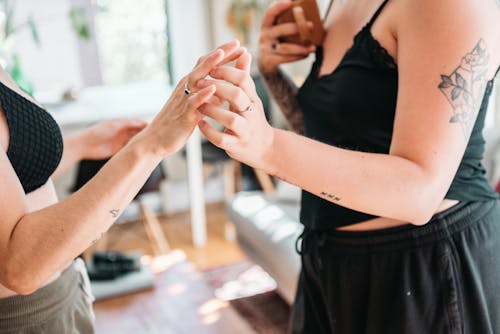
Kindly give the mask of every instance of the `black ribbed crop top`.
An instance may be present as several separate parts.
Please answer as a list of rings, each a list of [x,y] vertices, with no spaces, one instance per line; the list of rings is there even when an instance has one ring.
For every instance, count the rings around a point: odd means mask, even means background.
[[[318,48],[315,62],[307,79],[299,90],[297,98],[304,115],[305,129],[307,137],[335,146],[352,150],[367,152],[389,154],[396,108],[398,85],[398,70],[396,62],[371,34],[371,27],[387,2],[386,0],[375,14],[369,23],[355,36],[353,45],[346,53],[337,68],[330,74],[319,77],[323,56],[323,48]],[[484,175],[485,170],[481,162],[484,152],[484,140],[482,135],[489,98],[493,87],[493,80],[487,83],[486,92],[469,141],[460,165],[448,192],[445,198],[463,201],[480,201],[499,198],[497,194],[489,185]],[[375,218],[375,216],[342,207],[303,190],[301,208],[301,222],[312,229],[323,230],[349,225]]]
[[[9,130],[9,143],[7,151],[7,156],[15,171],[23,187],[25,193],[30,193],[46,183],[57,167],[62,156],[63,148],[63,142],[61,133],[57,124],[50,114],[42,108],[30,101],[0,82],[0,101],[7,123]]]

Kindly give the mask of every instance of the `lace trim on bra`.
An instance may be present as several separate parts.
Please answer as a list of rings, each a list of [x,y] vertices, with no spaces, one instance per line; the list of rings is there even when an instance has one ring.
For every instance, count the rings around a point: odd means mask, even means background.
[[[360,45],[365,48],[372,58],[372,59],[376,64],[389,69],[396,69],[398,68],[397,64],[395,60],[388,52],[386,48],[382,46],[378,40],[374,37],[370,30],[369,26],[363,27],[362,35],[365,35],[364,41],[360,41]]]

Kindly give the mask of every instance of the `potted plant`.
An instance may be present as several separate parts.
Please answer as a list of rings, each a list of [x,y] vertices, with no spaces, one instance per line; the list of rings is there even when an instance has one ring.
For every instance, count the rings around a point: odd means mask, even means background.
[[[41,41],[36,22],[32,14],[28,18],[20,22],[14,22],[16,4],[16,0],[0,0],[0,30],[0,66],[6,70],[23,90],[32,95],[34,88],[32,83],[23,71],[19,56],[13,49],[13,47],[16,35],[26,30],[30,32],[33,41],[39,48],[41,45]],[[85,40],[90,39],[90,30],[88,24],[88,20],[84,8],[72,7],[68,14],[70,20],[73,28],[78,38]]]

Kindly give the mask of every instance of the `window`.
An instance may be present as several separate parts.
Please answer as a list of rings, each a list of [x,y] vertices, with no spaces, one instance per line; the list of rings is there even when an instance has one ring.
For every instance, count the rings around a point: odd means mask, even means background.
[[[169,73],[167,20],[164,0],[96,0],[97,12],[95,19],[96,37],[98,44],[102,75],[104,84],[124,84],[132,82],[161,80],[167,82],[171,81]]]

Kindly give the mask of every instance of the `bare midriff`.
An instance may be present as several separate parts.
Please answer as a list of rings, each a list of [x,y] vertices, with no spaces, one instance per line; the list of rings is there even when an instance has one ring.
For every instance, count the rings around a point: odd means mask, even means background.
[[[405,225],[410,224],[409,222],[388,218],[380,217],[376,218],[355,224],[337,228],[337,230],[346,231],[367,231],[383,229]],[[441,202],[439,207],[434,214],[444,211],[459,203],[460,202],[456,200],[452,200],[446,199]]]

